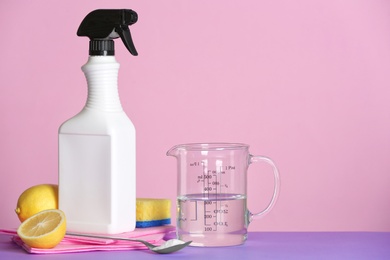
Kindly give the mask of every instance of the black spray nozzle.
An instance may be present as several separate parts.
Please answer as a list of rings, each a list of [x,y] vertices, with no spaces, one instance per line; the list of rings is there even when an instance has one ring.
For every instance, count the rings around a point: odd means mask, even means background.
[[[90,53],[99,53],[100,48],[101,51],[113,56],[114,52],[114,47],[112,40],[120,37],[126,47],[132,55],[137,56],[138,54],[133,43],[130,31],[128,27],[129,26],[137,22],[138,16],[135,11],[128,9],[101,9],[90,12],[84,19],[80,25],[77,32],[77,36],[87,36],[91,40],[90,47]],[[107,45],[107,41],[112,43]]]

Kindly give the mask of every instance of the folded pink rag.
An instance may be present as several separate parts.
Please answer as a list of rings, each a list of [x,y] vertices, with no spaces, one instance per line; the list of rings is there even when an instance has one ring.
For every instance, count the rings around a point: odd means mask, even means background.
[[[146,249],[146,246],[138,242],[118,240],[82,237],[67,235],[64,238],[57,246],[51,249],[42,249],[29,247],[18,237],[15,230],[10,230],[0,229],[0,233],[3,233],[13,235],[12,239],[16,244],[20,246],[29,253],[36,254],[45,254],[68,253],[78,252],[99,251],[129,250]],[[108,236],[124,238],[128,238],[141,239],[156,245],[160,245],[164,242],[163,238],[171,232],[175,230],[176,227],[169,225],[155,227],[134,229],[136,231],[112,235],[103,235]]]

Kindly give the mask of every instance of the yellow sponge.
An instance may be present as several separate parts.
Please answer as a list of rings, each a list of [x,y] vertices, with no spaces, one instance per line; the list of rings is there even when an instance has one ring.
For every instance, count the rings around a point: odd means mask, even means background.
[[[142,228],[149,227],[160,226],[171,223],[171,213],[170,215],[171,201],[168,199],[163,199],[141,198],[136,198],[136,228]]]

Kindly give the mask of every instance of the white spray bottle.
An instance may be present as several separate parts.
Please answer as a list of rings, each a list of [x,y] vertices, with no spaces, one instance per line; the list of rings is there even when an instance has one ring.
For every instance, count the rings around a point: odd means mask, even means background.
[[[80,113],[63,123],[59,129],[59,208],[65,213],[67,220],[67,230],[77,232],[115,234],[134,230],[136,221],[136,162],[135,129],[132,123],[123,110],[119,98],[117,82],[119,66],[114,55],[114,39],[120,37],[131,54],[137,55],[128,26],[134,24],[138,18],[137,13],[129,9],[111,10],[102,9],[93,11],[84,18],[77,32],[77,36],[86,36],[90,38],[89,57],[88,61],[82,68],[88,82],[88,96],[86,104]]]

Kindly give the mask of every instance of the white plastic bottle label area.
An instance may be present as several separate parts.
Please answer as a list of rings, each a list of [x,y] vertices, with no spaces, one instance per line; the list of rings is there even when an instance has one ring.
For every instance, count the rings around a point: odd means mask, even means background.
[[[60,185],[64,187],[72,187],[73,191],[65,191],[60,192],[61,202],[61,209],[66,213],[66,217],[71,221],[70,228],[80,230],[89,223],[97,226],[101,225],[103,226],[112,222],[109,210],[104,205],[110,205],[111,183],[109,172],[110,172],[111,162],[110,136],[98,135],[60,134],[59,138],[61,143],[60,150],[61,172]]]

